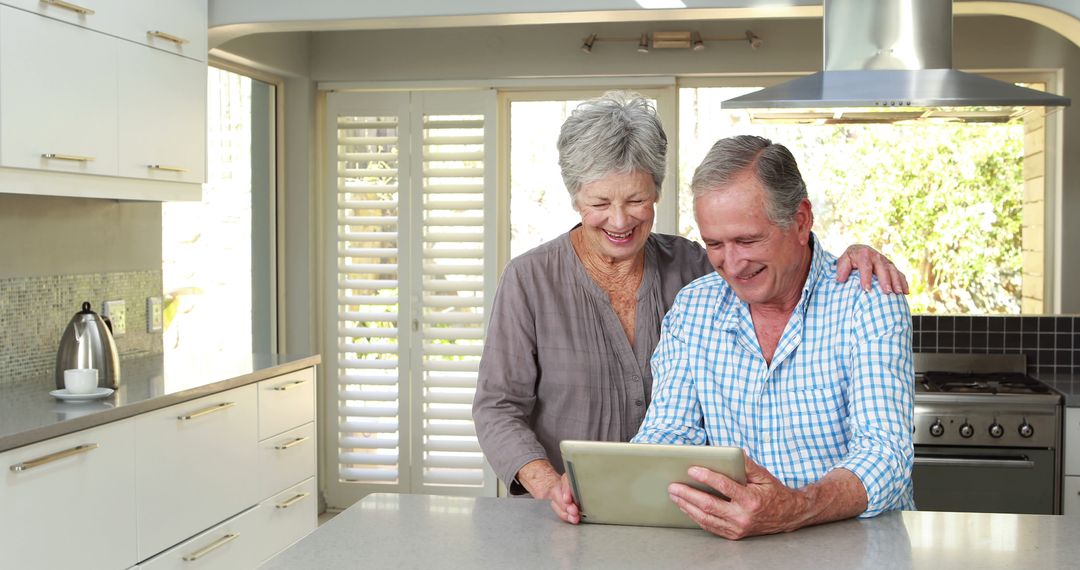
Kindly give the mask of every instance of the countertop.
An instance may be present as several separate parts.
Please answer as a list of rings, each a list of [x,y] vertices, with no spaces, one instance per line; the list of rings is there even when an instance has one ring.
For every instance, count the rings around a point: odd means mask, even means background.
[[[57,387],[52,375],[0,387],[0,452],[100,425],[319,364],[320,356],[257,355],[246,354],[178,362],[165,362],[162,355],[122,360],[120,385],[114,394],[104,399],[81,403],[60,401],[48,393]]]
[[[1080,407],[1080,373],[1036,373],[1035,377],[1052,386],[1065,396],[1065,407]]]
[[[262,566],[269,569],[400,568],[687,568],[695,567],[792,568],[811,566],[818,568],[1074,568],[1080,557],[1080,517],[975,513],[895,512],[864,520],[855,519],[802,529],[793,533],[728,541],[698,530],[599,525],[570,525],[557,520],[546,502],[523,499],[470,498],[417,495],[373,494],[352,506]]]

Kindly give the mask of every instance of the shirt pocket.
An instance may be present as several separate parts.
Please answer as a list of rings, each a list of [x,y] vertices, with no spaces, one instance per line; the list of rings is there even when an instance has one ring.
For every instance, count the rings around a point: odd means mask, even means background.
[[[820,466],[826,468],[843,456],[847,447],[845,434],[846,412],[843,391],[838,386],[834,387],[797,390],[786,392],[785,399],[788,418],[789,440],[801,458],[808,461],[827,463]]]

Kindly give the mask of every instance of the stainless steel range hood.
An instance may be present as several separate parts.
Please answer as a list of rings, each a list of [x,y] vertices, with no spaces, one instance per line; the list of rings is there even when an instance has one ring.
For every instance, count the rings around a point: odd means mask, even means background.
[[[948,0],[824,0],[824,71],[725,101],[722,108],[770,108],[796,109],[816,108],[884,108],[896,111],[906,108],[916,108],[933,114],[938,107],[1021,107],[1069,106],[1071,100],[1067,98],[952,69],[952,3]],[[994,115],[1016,115],[1015,111],[1008,109]],[[968,114],[952,112],[954,116],[966,121]],[[903,112],[891,113],[903,117]]]

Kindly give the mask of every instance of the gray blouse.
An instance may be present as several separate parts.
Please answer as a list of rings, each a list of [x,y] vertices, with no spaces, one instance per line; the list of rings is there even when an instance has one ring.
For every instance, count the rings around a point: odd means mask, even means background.
[[[526,492],[514,479],[519,469],[534,460],[547,458],[559,473],[564,470],[558,443],[565,439],[628,441],[639,429],[651,396],[652,378],[649,361],[659,339],[662,319],[681,287],[712,270],[702,247],[679,236],[651,234],[646,243],[644,272],[637,294],[635,346],[631,346],[606,293],[587,275],[567,233],[512,260],[507,266],[496,293],[485,340],[473,410],[477,436],[488,461],[515,495]]]

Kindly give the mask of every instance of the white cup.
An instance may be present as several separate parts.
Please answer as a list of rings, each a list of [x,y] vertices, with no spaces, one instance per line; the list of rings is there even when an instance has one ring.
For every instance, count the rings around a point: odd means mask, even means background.
[[[93,392],[97,388],[98,382],[98,370],[91,368],[86,369],[69,369],[64,371],[64,384],[67,391],[72,394],[85,394]]]

